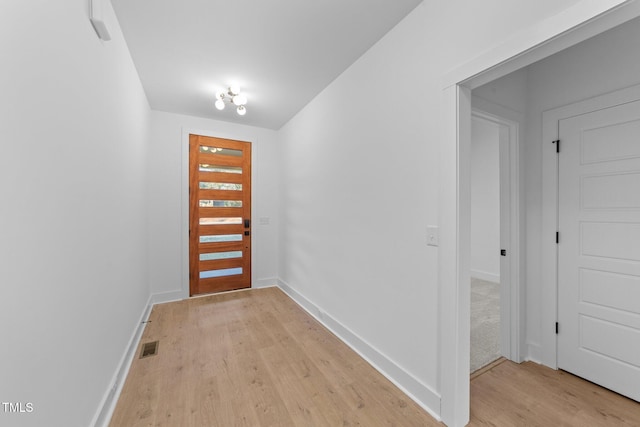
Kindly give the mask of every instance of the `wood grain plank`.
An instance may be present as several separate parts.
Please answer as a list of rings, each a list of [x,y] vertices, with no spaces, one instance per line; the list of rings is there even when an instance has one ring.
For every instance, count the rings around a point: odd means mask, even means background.
[[[216,165],[223,166],[242,166],[242,158],[238,156],[228,156],[224,155],[199,152],[199,163],[204,164]],[[213,138],[206,138],[209,139],[215,139]],[[206,137],[202,137],[203,139]]]
[[[143,334],[143,342],[154,339],[160,339],[160,353],[156,356],[134,360],[111,422],[111,426],[289,426],[436,426],[440,425],[337,338],[319,324],[278,289],[271,288],[219,294],[154,306],[149,323]]]
[[[154,306],[140,343],[159,339],[160,347],[158,356],[134,360],[111,421],[111,426],[305,426],[442,426],[355,353],[279,290],[270,288],[219,294]],[[562,371],[555,371],[531,362],[519,364],[504,360],[474,376],[471,382],[471,426],[640,426],[640,404]]]
[[[234,183],[243,183],[243,174],[237,173],[212,172],[198,171],[198,181],[211,182]],[[206,163],[201,161],[198,163]]]
[[[627,398],[563,371],[556,371],[532,362],[517,364],[510,361],[505,361],[475,377],[471,382],[471,426],[548,426],[553,425],[576,426],[640,426],[640,404]]]

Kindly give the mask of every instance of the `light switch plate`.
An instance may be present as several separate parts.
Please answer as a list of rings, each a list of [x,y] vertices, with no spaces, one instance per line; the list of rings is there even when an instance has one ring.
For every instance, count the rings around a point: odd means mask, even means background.
[[[439,228],[436,226],[427,226],[427,245],[432,246],[438,246],[439,244],[439,232],[438,234]]]

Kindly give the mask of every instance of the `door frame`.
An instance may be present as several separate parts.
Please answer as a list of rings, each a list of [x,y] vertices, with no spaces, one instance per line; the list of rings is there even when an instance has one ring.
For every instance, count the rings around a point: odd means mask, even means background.
[[[181,264],[181,286],[179,299],[190,299],[189,290],[189,219],[189,135],[194,134],[203,136],[243,141],[251,144],[251,185],[252,189],[251,196],[251,223],[256,224],[255,220],[256,180],[258,165],[256,161],[259,146],[256,135],[240,132],[234,132],[214,131],[188,127],[182,127],[181,152]],[[257,258],[256,257],[257,237],[256,228],[252,227],[251,261],[252,265],[251,272],[251,288],[255,287],[256,278],[255,267]]]
[[[501,355],[518,363],[522,361],[521,354],[524,319],[523,293],[521,285],[525,282],[521,276],[522,250],[520,237],[524,226],[522,191],[521,185],[520,148],[522,114],[504,108],[477,97],[472,97],[472,117],[494,124],[506,130],[506,136],[501,130],[499,146],[500,223],[500,248],[507,250],[507,257],[500,257],[500,343]],[[509,115],[511,119],[504,117]]]
[[[439,223],[440,243],[438,265],[439,305],[439,379],[441,397],[440,414],[442,421],[450,427],[462,427],[468,423],[470,412],[470,386],[469,371],[470,327],[469,244],[470,240],[469,171],[471,105],[471,90],[619,25],[640,16],[640,0],[582,0],[563,11],[519,32],[498,46],[443,76],[441,87],[442,132],[440,136]]]
[[[543,236],[552,236],[558,231],[558,226],[560,203],[558,195],[559,187],[559,161],[555,145],[551,141],[559,140],[559,121],[580,115],[626,103],[640,100],[640,85],[635,85],[565,106],[549,110],[543,112],[543,130],[542,153],[543,180],[542,185],[542,230]],[[557,355],[558,347],[557,336],[553,327],[554,323],[558,320],[559,307],[558,302],[558,246],[551,237],[542,239],[542,319],[548,319],[549,328],[542,328],[541,342],[542,346],[541,361],[544,365],[557,369]]]

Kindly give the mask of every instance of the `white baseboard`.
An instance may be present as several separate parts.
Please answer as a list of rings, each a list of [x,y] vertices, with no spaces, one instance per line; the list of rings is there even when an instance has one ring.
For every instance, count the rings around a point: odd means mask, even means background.
[[[425,384],[406,371],[367,342],[313,303],[282,280],[278,279],[278,286],[299,305],[369,363],[373,367],[398,387],[410,398],[424,409],[437,420],[440,421],[441,396]]]
[[[164,303],[183,300],[187,297],[182,290],[154,294],[150,295],[137,327],[134,331],[130,339],[127,347],[120,361],[114,377],[111,383],[112,385],[105,394],[93,419],[91,425],[94,427],[107,427],[110,421],[130,367],[144,329],[144,322],[148,319],[154,305]],[[260,288],[272,286],[277,286],[277,278],[271,279],[262,279],[257,282],[256,288]]]
[[[182,300],[190,297],[187,292],[187,294],[181,290],[177,290],[175,291],[170,291],[161,293],[157,293],[152,295],[152,304],[158,304]],[[251,286],[256,289],[277,286],[278,279],[274,277],[272,278],[257,279]]]
[[[270,278],[260,279],[256,280],[252,287],[256,289],[265,288],[276,286],[277,286],[278,282],[278,278],[272,277],[274,278]]]
[[[188,295],[184,295],[183,291],[179,290],[180,291],[172,291],[154,294],[151,296],[152,301],[152,305],[182,300],[188,297]]]
[[[132,334],[127,347],[118,365],[110,387],[105,394],[92,421],[91,426],[96,427],[107,427],[110,421],[117,402],[120,395],[144,328],[145,324],[149,317],[152,307],[152,296],[150,296],[145,307],[138,323]]]
[[[542,361],[541,355],[542,353],[540,345],[533,343],[526,343],[527,353],[525,357],[526,362],[527,361],[531,361],[540,364],[542,364],[541,359]]]
[[[373,367],[398,387],[409,397],[440,422],[440,395],[398,365],[360,337],[280,279],[259,279],[254,285],[255,289],[277,286],[288,295],[299,305],[369,363]],[[144,323],[149,317],[152,308],[155,304],[181,300],[185,299],[181,291],[175,291],[151,295],[141,316],[138,326],[134,331],[119,364],[111,387],[106,393],[92,422],[92,427],[108,427],[112,415],[119,397],[144,328]]]
[[[496,283],[500,283],[500,276],[501,275],[488,272],[477,270],[471,270],[470,272],[470,276],[478,279]]]

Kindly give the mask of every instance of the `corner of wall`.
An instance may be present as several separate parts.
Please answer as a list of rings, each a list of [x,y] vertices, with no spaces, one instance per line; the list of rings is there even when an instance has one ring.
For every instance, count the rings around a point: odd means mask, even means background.
[[[440,416],[441,396],[428,386],[412,375],[352,331],[346,326],[334,318],[283,280],[279,278],[276,285],[302,308],[365,360],[375,369],[388,379],[410,398],[437,420],[441,420]]]
[[[278,286],[278,280],[275,276],[271,278],[259,279],[254,282],[252,287],[255,289],[266,288],[271,287]]]
[[[181,289],[177,291],[171,291],[153,294],[151,296],[152,305],[170,302],[184,300],[182,299],[188,298],[189,295],[184,293]]]

